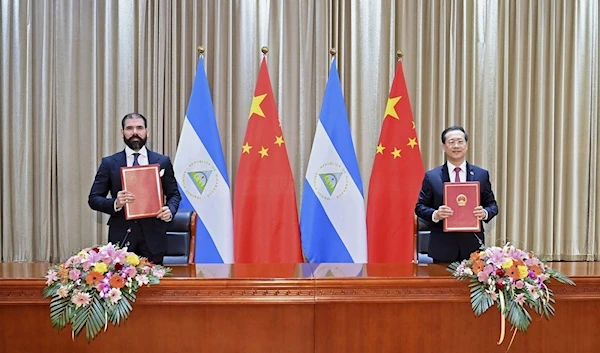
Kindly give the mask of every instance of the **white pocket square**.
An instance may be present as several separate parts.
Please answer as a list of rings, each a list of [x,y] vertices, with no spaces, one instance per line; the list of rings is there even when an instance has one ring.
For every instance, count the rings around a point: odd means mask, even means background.
[[[165,170],[163,169],[161,169],[159,173],[159,176],[162,177],[163,177]]]

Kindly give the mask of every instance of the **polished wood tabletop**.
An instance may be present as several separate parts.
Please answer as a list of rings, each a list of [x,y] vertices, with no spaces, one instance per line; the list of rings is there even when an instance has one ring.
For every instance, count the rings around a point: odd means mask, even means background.
[[[316,264],[301,263],[297,264],[209,264],[177,265],[169,266],[171,270],[170,278],[230,278],[234,279],[255,278],[277,278],[304,279],[327,278],[436,278],[451,277],[446,264],[364,264],[330,263]],[[0,262],[0,280],[15,279],[43,279],[50,265],[50,263]],[[600,262],[547,262],[549,266],[571,277],[589,277],[600,276]]]

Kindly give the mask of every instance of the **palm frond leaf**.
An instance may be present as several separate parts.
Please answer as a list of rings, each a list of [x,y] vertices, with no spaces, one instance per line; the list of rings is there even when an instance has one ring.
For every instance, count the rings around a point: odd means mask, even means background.
[[[491,296],[487,293],[482,285],[475,285],[474,286],[472,282],[469,286],[471,287],[470,291],[470,295],[472,308],[476,316],[480,316],[485,312],[492,306],[494,302]]]

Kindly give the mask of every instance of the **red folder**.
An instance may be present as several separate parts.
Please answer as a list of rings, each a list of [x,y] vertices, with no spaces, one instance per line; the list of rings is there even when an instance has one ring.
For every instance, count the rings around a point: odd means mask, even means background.
[[[481,221],[473,214],[474,208],[480,205],[480,186],[479,182],[464,182],[454,183],[446,182],[444,185],[444,204],[453,209],[453,216],[444,219],[443,228],[445,232],[481,232]]]
[[[151,164],[151,165],[128,167],[121,167],[121,173],[122,189],[131,192],[135,197],[135,202],[124,205],[125,216],[126,220],[154,217],[158,215],[163,205],[163,196],[162,185],[159,173],[160,167],[158,164]]]

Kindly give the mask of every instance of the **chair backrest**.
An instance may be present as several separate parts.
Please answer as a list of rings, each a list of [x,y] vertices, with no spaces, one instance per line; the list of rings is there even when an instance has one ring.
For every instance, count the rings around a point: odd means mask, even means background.
[[[167,230],[167,251],[163,260],[165,265],[174,264],[190,264],[194,263],[195,252],[196,222],[197,215],[196,212],[187,210],[179,210],[174,216],[172,221],[168,223]]]
[[[432,259],[428,255],[428,250],[430,234],[430,231],[426,222],[415,215],[414,218],[414,263],[431,263]]]
[[[427,254],[428,250],[430,234],[431,233],[427,224],[424,220],[418,218],[417,235],[418,233],[417,252],[423,254]]]

